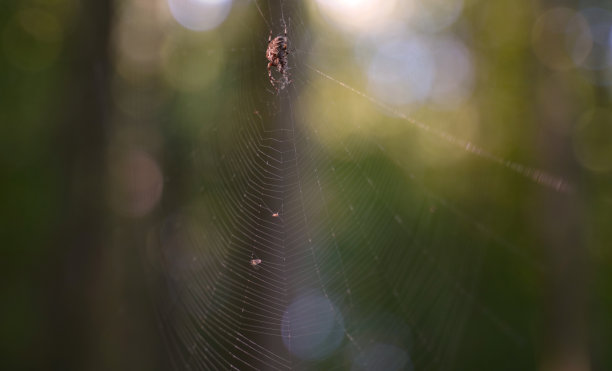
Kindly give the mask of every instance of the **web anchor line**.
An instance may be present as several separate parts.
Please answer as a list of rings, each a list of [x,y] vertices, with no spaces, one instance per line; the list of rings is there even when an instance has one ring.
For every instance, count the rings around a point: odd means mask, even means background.
[[[527,178],[538,184],[547,187],[564,194],[574,194],[574,188],[570,183],[563,178],[548,173],[544,171],[505,159],[486,150],[466,140],[458,138],[442,130],[433,127],[409,117],[403,113],[337,79],[304,62],[305,66],[324,77],[357,94],[368,100],[374,104],[426,132],[428,132],[464,150],[477,156],[503,166],[518,174]]]
[[[270,29],[271,29],[271,25],[270,24],[263,14],[263,13],[257,1],[258,0],[254,0],[255,5],[257,8],[262,18],[268,27]]]

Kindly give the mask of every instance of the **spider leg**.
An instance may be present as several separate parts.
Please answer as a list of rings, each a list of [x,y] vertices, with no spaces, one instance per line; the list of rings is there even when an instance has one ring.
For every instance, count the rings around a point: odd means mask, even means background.
[[[269,62],[267,67],[268,69],[269,79],[272,86],[277,90],[279,89],[275,86],[275,83],[276,79],[272,76],[272,72],[271,68],[272,66],[272,62]]]
[[[284,27],[284,35],[287,36],[287,25],[285,22]],[[290,27],[291,18],[289,18],[289,25]],[[284,21],[283,22],[284,24]]]
[[[269,37],[268,41],[270,42],[272,39],[272,30],[270,30]]]

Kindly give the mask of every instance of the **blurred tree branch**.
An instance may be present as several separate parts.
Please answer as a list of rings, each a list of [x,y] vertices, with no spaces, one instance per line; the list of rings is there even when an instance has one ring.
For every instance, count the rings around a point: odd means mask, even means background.
[[[62,197],[65,201],[63,218],[64,224],[53,247],[54,264],[49,264],[54,279],[50,280],[49,301],[52,325],[51,358],[56,369],[86,369],[92,349],[91,288],[96,272],[96,260],[102,250],[105,200],[105,145],[108,134],[110,66],[109,44],[114,3],[110,0],[80,2],[75,11],[73,28],[66,42],[67,47],[63,86],[64,106],[60,111],[58,134],[56,147],[61,157],[60,161],[66,165]]]

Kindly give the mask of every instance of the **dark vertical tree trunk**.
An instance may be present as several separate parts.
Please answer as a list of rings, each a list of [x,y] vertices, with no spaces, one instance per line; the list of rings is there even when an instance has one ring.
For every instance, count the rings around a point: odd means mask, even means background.
[[[87,369],[93,345],[92,336],[94,329],[91,314],[93,296],[92,289],[96,258],[101,253],[103,226],[105,215],[105,144],[108,133],[110,64],[109,49],[109,39],[112,17],[112,0],[80,1],[73,19],[74,24],[69,26],[69,35],[65,42],[65,55],[63,91],[57,92],[64,97],[58,120],[58,142],[55,146],[65,167],[63,177],[64,184],[62,197],[65,201],[62,218],[62,227],[52,248],[53,263],[49,264],[48,301],[51,317],[51,337],[49,341],[50,369],[77,370]]]
[[[556,128],[571,128],[576,114],[575,98],[569,85],[568,74],[558,73],[538,64],[537,71],[536,89],[546,83],[557,88],[546,89],[547,97],[541,95],[535,100],[538,125],[536,141],[536,155],[541,161],[537,167],[549,170],[574,184],[573,190],[568,194],[538,187],[534,191],[534,202],[529,212],[535,229],[534,233],[536,246],[544,253],[547,269],[544,276],[542,301],[543,309],[541,369],[553,371],[562,370],[585,371],[590,369],[589,353],[587,343],[587,330],[586,317],[588,296],[587,289],[589,280],[587,267],[588,253],[584,233],[585,213],[583,196],[579,182],[580,169],[573,156],[571,137],[560,133]],[[565,113],[547,111],[545,99],[555,101],[554,105]],[[541,10],[558,5],[555,1],[541,0]]]

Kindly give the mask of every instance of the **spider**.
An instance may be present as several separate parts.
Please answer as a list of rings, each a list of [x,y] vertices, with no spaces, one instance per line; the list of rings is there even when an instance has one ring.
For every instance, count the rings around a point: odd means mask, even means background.
[[[288,43],[287,30],[285,25],[283,36],[279,35],[272,39],[272,29],[270,32],[268,41],[269,41],[266,52],[266,57],[269,62],[267,66],[270,81],[273,87],[278,91],[279,89],[276,84],[277,82],[281,82],[281,90],[287,83],[291,82],[289,79],[289,74],[287,70],[288,62],[287,56],[290,54],[287,48]],[[282,75],[282,79],[277,79],[272,76],[272,67],[276,67],[277,71]]]

